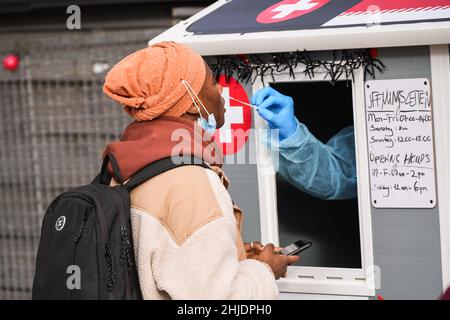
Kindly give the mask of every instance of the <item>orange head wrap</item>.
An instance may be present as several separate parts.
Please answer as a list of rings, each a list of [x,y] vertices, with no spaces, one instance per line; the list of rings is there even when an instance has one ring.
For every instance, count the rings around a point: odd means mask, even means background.
[[[180,79],[187,80],[197,95],[202,87],[206,76],[206,67],[203,58],[187,46],[172,42],[161,42],[133,53],[124,58],[111,69],[106,76],[103,91],[113,99],[124,105],[124,109],[130,116],[139,121],[151,120],[161,115],[178,117],[188,111],[195,113],[199,113],[192,105],[192,101]]]

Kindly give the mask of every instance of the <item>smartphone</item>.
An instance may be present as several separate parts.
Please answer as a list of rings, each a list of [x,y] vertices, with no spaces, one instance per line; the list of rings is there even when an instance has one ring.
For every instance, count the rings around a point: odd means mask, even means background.
[[[281,254],[288,255],[296,255],[312,246],[312,242],[311,241],[299,240],[289,245],[282,249]]]

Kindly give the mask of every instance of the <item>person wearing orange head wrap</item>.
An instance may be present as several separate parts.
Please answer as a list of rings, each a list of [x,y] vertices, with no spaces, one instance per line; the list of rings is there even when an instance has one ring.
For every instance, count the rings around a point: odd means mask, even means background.
[[[110,153],[116,157],[124,179],[128,179],[136,172],[148,164],[166,157],[171,156],[179,141],[173,141],[172,135],[175,130],[182,128],[189,131],[191,136],[191,148],[190,153],[212,164],[221,165],[222,161],[222,155],[220,149],[213,143],[205,139],[195,139],[195,132],[202,133],[200,128],[195,124],[199,117],[204,119],[213,114],[217,120],[218,128],[224,124],[224,101],[221,96],[222,88],[215,80],[209,67],[201,56],[187,46],[173,42],[160,42],[150,47],[144,48],[129,55],[117,63],[106,75],[103,90],[107,95],[124,106],[124,109],[135,121],[129,125],[123,134],[121,140],[108,145],[103,155]],[[213,152],[203,152],[206,148]]]
[[[151,120],[162,115],[178,117],[187,112],[198,113],[181,80],[186,80],[197,95],[200,91],[206,79],[206,67],[203,58],[188,47],[174,42],[162,42],[131,54],[122,60],[109,71],[106,77],[103,91],[110,97],[123,105],[126,112],[135,119],[139,121]]]
[[[285,274],[287,265],[297,259],[274,253],[273,244],[264,248],[258,244],[254,246],[244,245],[240,232],[242,211],[233,204],[227,190],[228,182],[216,158],[206,151],[210,141],[195,138],[198,132],[204,132],[196,124],[199,117],[206,118],[214,114],[219,128],[224,122],[224,101],[221,95],[222,87],[216,83],[211,71],[200,55],[183,45],[172,42],[163,42],[130,54],[113,67],[106,76],[103,90],[110,97],[123,105],[126,112],[135,119],[126,129],[120,140],[109,144],[103,154],[113,155],[118,163],[120,174],[124,181],[149,164],[171,156],[179,141],[172,136],[177,129],[188,132],[192,141],[190,153],[203,159],[209,168],[186,165],[163,173],[131,190],[131,217],[137,267],[142,295],[146,299],[275,299],[279,295],[275,279]],[[110,185],[117,185],[116,179],[111,179]]]

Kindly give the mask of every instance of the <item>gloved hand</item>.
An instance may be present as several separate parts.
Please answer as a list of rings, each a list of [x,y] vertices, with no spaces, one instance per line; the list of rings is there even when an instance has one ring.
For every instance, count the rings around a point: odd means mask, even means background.
[[[268,122],[269,127],[272,129],[279,129],[279,139],[281,141],[292,135],[296,131],[297,125],[294,114],[294,105],[293,100],[291,97],[283,95],[271,87],[267,87],[259,90],[252,96],[251,101],[252,104],[257,106],[259,115]]]

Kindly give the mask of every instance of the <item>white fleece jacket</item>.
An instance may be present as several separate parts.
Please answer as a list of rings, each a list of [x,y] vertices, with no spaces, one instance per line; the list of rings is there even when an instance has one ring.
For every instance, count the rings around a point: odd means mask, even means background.
[[[224,185],[224,176],[211,170],[196,166],[186,166],[171,170],[152,179],[133,190],[131,194],[132,203],[131,216],[135,250],[141,288],[144,299],[276,299],[279,293],[274,276],[268,265],[252,259],[246,259],[245,252],[240,233],[240,222],[236,217],[231,199]]]

